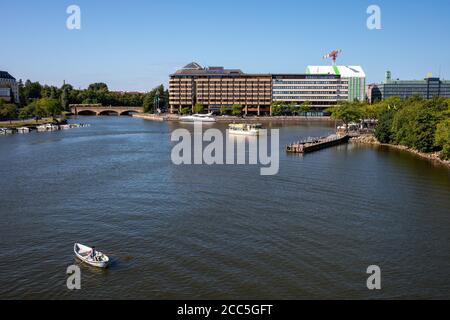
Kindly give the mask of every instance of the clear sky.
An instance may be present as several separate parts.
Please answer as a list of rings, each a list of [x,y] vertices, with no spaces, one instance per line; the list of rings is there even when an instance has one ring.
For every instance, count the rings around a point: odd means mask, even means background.
[[[114,1],[98,0],[6,1],[0,1],[1,38],[0,70],[6,70],[18,79],[27,79],[60,86],[64,79],[76,87],[84,87],[93,82],[106,82],[112,90],[147,91],[161,83],[168,84],[168,75],[193,60],[203,65],[222,65],[229,68],[241,68],[244,72],[263,73],[303,73],[307,65],[331,64],[321,57],[333,49],[343,49],[337,64],[364,66],[369,82],[383,81],[385,70],[391,70],[394,78],[409,79],[422,79],[429,72],[450,80],[450,1],[446,0],[332,0],[305,1],[295,0],[168,0],[164,1],[142,0]],[[380,5],[382,30],[370,30],[366,27],[367,7],[372,4]],[[81,9],[81,30],[66,29],[67,6],[77,4]]]

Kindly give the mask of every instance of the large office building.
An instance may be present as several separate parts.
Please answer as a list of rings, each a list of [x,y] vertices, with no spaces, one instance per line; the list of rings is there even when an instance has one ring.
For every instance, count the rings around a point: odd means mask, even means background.
[[[214,67],[204,68],[196,63],[191,63],[170,76],[170,109],[172,113],[178,112],[183,108],[192,108],[196,103],[200,103],[211,112],[217,111],[224,107],[229,108],[235,104],[243,105],[243,112],[260,115],[265,114],[271,114],[271,105],[273,101],[284,101],[288,103],[300,104],[307,101],[311,103],[313,111],[317,114],[323,114],[323,110],[335,105],[340,101],[365,100],[365,74],[360,66],[334,66],[330,67],[314,66],[308,66],[306,74],[247,74],[238,69],[225,69],[221,67]]]
[[[272,99],[272,76],[268,74],[247,74],[238,69],[225,69],[222,67],[211,67],[205,68],[196,63],[191,63],[170,76],[169,91],[170,92],[169,99],[171,113],[179,112],[183,108],[191,108],[197,103],[201,104],[211,112],[216,112],[223,108],[230,108],[235,104],[242,105],[245,112],[254,112],[258,114],[270,112],[270,107]]]
[[[335,65],[331,66],[308,66],[306,72],[311,75],[334,75],[340,77],[341,81],[341,91],[338,100],[344,99],[350,101],[365,101],[366,95],[366,74],[361,66],[338,66]]]
[[[385,81],[379,84],[372,84],[368,86],[368,93],[367,93],[369,102],[373,103],[390,97],[399,97],[403,99],[414,96],[419,96],[425,99],[430,99],[434,97],[441,97],[450,98],[450,81],[445,81],[435,77],[429,76],[422,80],[392,80],[390,71],[386,71]]]
[[[16,79],[7,72],[5,71],[0,71],[0,98],[8,102],[12,102],[19,103],[19,98],[18,87],[16,81]]]

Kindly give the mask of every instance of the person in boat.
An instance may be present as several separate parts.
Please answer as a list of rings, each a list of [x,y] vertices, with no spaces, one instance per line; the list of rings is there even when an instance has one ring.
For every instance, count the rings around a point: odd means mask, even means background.
[[[93,261],[95,259],[96,253],[95,247],[92,247],[92,249],[89,254],[89,259],[90,257]]]

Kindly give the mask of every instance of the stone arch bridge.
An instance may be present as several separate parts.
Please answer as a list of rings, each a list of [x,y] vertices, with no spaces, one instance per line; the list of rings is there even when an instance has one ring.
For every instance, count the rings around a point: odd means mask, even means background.
[[[71,113],[75,115],[108,115],[112,114],[123,115],[129,115],[133,113],[143,113],[145,108],[141,107],[117,106],[103,106],[100,104],[72,104],[68,107],[70,107]]]

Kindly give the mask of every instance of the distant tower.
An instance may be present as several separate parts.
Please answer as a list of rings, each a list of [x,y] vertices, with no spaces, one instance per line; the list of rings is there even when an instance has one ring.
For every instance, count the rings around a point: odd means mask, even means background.
[[[391,81],[391,71],[386,71],[385,78],[386,83],[392,82]]]

